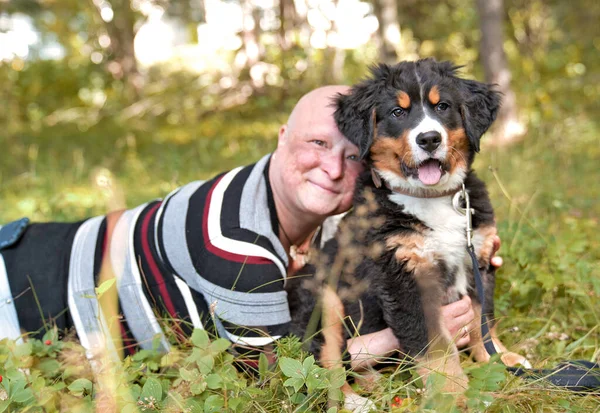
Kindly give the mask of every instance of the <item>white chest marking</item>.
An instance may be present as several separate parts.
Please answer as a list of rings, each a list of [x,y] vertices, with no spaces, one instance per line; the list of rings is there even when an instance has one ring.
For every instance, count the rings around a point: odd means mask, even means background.
[[[404,212],[415,216],[432,230],[425,237],[424,246],[421,255],[431,261],[443,261],[450,271],[454,271],[455,279],[455,287],[458,293],[466,295],[468,286],[468,272],[472,271],[470,258],[466,250],[466,218],[454,210],[451,196],[436,198],[417,198],[393,192],[388,198],[393,202],[404,207]]]

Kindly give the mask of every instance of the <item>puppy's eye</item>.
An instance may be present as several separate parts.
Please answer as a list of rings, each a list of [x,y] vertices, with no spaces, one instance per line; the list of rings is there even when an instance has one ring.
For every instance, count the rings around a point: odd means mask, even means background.
[[[448,103],[444,102],[441,102],[436,105],[436,110],[442,112],[442,111],[446,111],[450,106]]]
[[[397,107],[393,109],[391,113],[392,116],[398,118],[403,116],[407,113],[406,112],[403,108]]]

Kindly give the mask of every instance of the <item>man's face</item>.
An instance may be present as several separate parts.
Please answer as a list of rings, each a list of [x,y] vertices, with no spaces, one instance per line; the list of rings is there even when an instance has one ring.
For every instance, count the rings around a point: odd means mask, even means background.
[[[351,208],[355,183],[358,174],[365,168],[359,158],[358,148],[347,140],[339,131],[333,120],[333,116],[323,116],[324,119],[304,122],[301,127],[296,123],[294,127],[284,126],[280,132],[280,141],[276,154],[280,163],[281,177],[286,198],[291,202],[298,211],[324,217],[344,212]]]

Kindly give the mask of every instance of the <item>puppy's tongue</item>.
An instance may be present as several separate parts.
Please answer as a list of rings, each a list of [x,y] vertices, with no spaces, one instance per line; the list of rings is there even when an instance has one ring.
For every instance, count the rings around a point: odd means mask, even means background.
[[[431,159],[421,164],[418,168],[418,177],[421,182],[426,185],[435,185],[440,181],[442,174],[440,167],[440,163],[436,160]]]

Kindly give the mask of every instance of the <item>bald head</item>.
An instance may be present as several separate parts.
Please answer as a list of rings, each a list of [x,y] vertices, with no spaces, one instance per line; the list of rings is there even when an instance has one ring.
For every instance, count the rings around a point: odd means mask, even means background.
[[[333,116],[335,109],[333,104],[335,96],[339,93],[345,94],[351,89],[347,86],[337,85],[331,85],[318,88],[308,93],[302,97],[292,111],[288,119],[287,125],[288,133],[303,135],[307,129],[311,129],[316,127],[331,128],[337,129]]]
[[[348,94],[349,86],[326,86],[314,90],[302,97],[289,116],[288,123],[280,127],[277,148],[272,156],[269,171],[269,177],[280,221],[285,228],[289,236],[287,240],[301,241],[328,216],[343,212],[350,208],[357,174],[364,168],[360,161],[358,148],[340,132],[334,119],[336,94]],[[302,236],[297,237],[290,232],[294,230]]]

